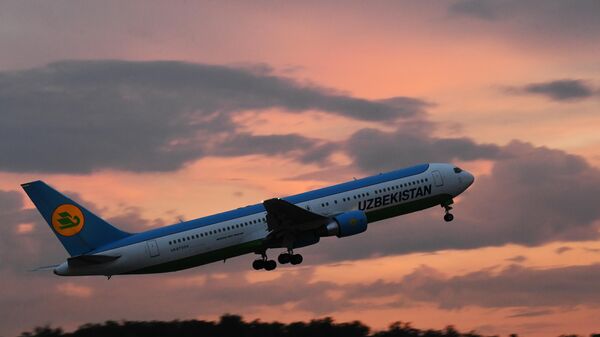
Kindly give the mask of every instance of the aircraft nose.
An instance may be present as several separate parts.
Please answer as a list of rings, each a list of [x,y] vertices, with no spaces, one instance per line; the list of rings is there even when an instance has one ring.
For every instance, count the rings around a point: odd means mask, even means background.
[[[462,171],[464,172],[465,179],[464,179],[467,186],[465,187],[468,187],[472,185],[474,181],[474,176],[470,173],[466,171]]]

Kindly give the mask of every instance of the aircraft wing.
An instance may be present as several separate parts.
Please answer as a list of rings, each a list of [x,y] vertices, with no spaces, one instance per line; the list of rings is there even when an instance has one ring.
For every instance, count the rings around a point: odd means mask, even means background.
[[[268,230],[271,232],[272,236],[281,233],[296,233],[308,230],[316,229],[330,222],[330,218],[310,211],[286,201],[282,199],[275,198],[264,201],[263,204],[267,212],[267,220]]]

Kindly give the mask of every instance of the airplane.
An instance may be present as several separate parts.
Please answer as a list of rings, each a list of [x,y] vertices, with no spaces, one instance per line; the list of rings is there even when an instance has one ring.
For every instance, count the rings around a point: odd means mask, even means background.
[[[282,198],[273,198],[254,205],[138,233],[128,233],[113,226],[76,202],[39,180],[21,185],[70,256],[64,263],[50,267],[56,275],[67,276],[100,275],[110,278],[114,275],[162,273],[186,269],[251,253],[260,255],[251,265],[256,270],[274,270],[278,264],[298,265],[304,261],[302,256],[294,250],[318,243],[322,237],[346,237],[359,234],[367,230],[367,225],[381,220],[438,206],[445,208],[444,221],[453,221],[452,209],[453,199],[467,189],[475,181],[472,174],[452,164],[440,163],[426,163]],[[267,257],[267,249],[284,249],[276,261]]]

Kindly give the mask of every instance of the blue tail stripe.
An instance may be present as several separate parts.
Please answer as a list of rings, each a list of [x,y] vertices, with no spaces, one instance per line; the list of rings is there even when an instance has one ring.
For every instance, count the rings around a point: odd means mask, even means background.
[[[132,235],[114,227],[85,208],[41,181],[35,181],[21,185],[45,220],[71,256],[75,256],[87,253],[99,247]],[[71,236],[66,236],[62,235],[55,230],[52,224],[52,213],[60,206],[67,204],[73,205],[79,208],[85,220],[83,226],[79,232]]]

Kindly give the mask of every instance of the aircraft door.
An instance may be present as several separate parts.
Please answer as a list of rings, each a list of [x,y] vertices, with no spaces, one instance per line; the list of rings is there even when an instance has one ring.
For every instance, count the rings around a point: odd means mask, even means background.
[[[443,181],[441,173],[439,171],[435,170],[436,171],[432,171],[432,174],[435,186],[438,187],[443,186]]]
[[[147,246],[150,257],[156,257],[160,255],[158,246],[156,242],[156,240],[150,240],[148,241],[147,242]]]

